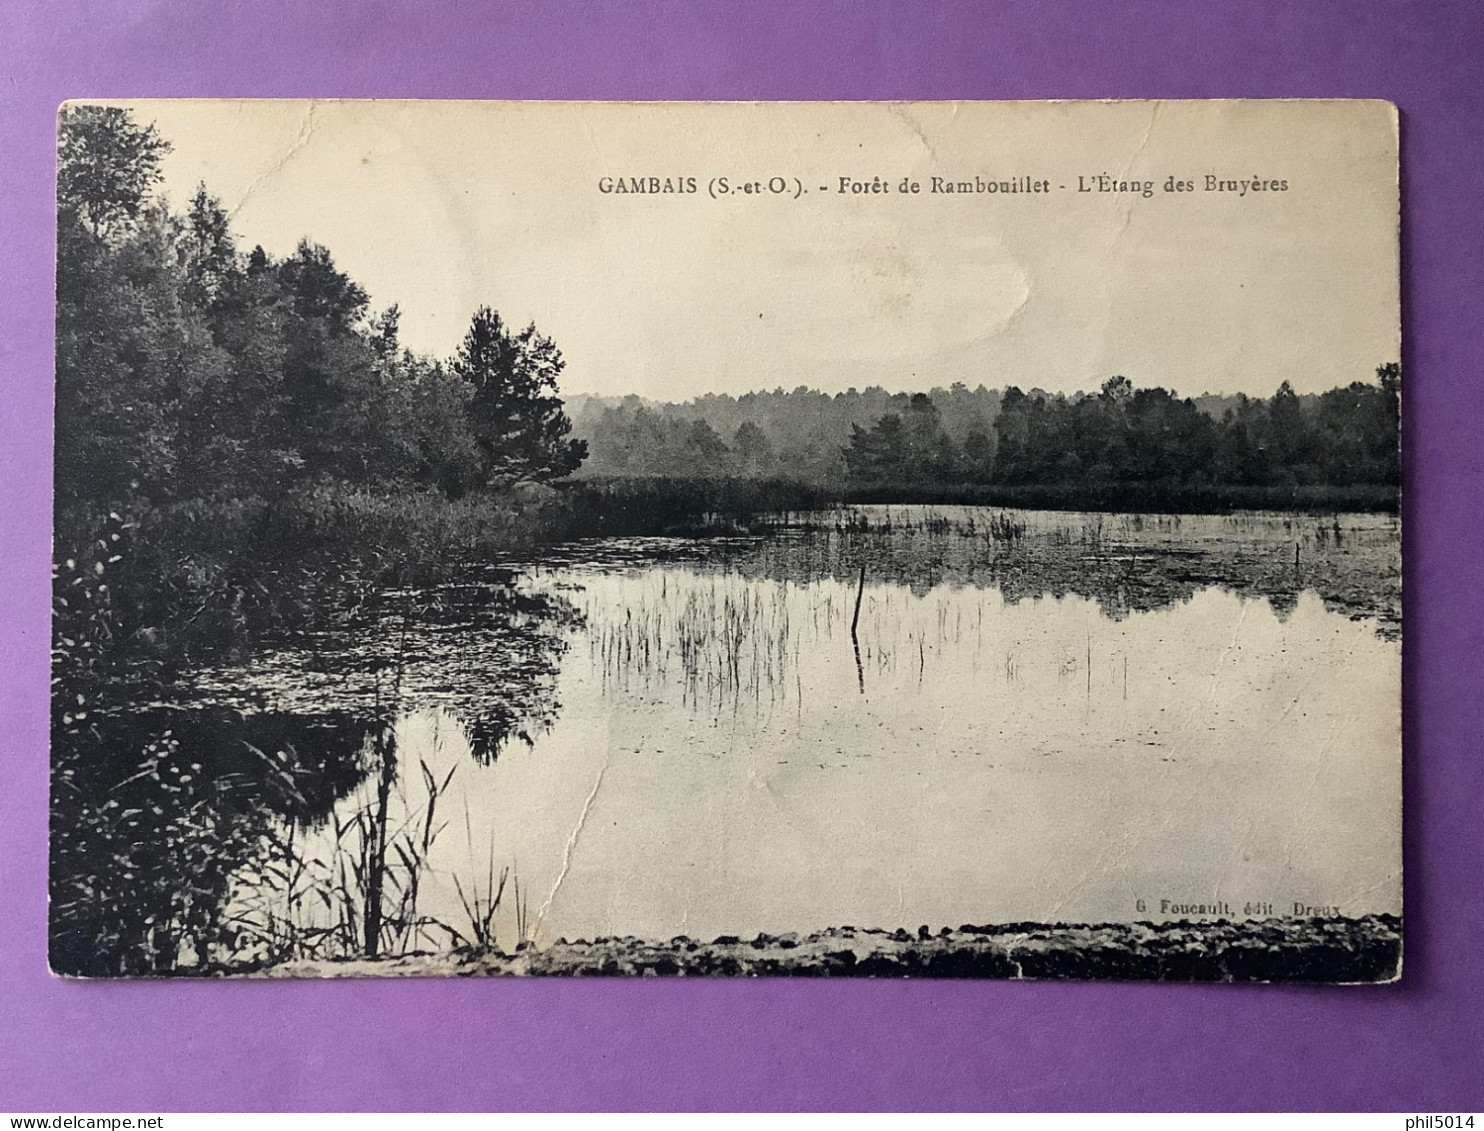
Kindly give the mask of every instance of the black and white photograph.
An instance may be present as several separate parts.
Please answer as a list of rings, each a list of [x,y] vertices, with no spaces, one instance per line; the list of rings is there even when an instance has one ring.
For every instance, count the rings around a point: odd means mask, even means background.
[[[701,103],[146,100],[69,102],[59,110],[49,964],[61,977],[804,976],[1343,983],[1394,982],[1402,971],[1400,306],[1397,112],[1383,101]]]

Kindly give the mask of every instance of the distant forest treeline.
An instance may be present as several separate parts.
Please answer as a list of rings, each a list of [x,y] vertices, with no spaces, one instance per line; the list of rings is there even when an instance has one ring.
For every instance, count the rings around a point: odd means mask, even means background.
[[[925,393],[890,393],[879,387],[830,395],[805,387],[733,396],[709,395],[680,405],[627,398],[572,397],[575,432],[588,445],[589,457],[579,474],[590,477],[673,477],[726,475],[752,479],[793,479],[833,488],[893,485],[1220,485],[1238,487],[1394,486],[1399,483],[1398,420],[1399,366],[1379,366],[1374,383],[1358,382],[1320,394],[1296,395],[1287,381],[1267,400],[1237,395],[1182,399],[1161,388],[1137,389],[1124,376],[1111,377],[1097,393],[1066,395],[1008,387],[1003,392],[959,384]]]

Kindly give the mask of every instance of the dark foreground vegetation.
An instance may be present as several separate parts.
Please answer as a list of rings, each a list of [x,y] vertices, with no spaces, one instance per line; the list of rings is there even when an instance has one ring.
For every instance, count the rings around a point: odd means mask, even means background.
[[[725,936],[708,943],[680,937],[664,943],[622,938],[557,943],[541,951],[527,945],[511,955],[466,949],[446,956],[411,956],[382,962],[297,963],[262,972],[277,976],[323,976],[558,975],[886,977],[1143,980],[1230,983],[1370,983],[1394,981],[1401,973],[1401,922],[1396,916],[1382,915],[1357,918],[1069,925],[1025,923],[894,932],[843,927],[805,935],[760,935],[750,941]]]

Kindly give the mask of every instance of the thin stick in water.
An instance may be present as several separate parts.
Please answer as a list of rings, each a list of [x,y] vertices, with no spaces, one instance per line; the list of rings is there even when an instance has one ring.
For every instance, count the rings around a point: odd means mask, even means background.
[[[864,678],[864,673],[859,644],[857,630],[866,572],[866,565],[861,563],[857,592],[851,626],[851,636],[857,669],[860,694],[865,695]]]
[[[863,589],[866,573],[866,565],[862,563],[859,576],[858,587],[851,626],[851,634],[854,639],[856,635],[863,593]]]

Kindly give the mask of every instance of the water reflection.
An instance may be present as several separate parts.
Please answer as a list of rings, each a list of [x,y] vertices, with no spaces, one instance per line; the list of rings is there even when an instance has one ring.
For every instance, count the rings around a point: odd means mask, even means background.
[[[919,596],[940,585],[997,588],[1011,601],[1076,594],[1093,600],[1113,619],[1187,600],[1209,585],[1291,606],[1301,592],[1313,591],[1336,613],[1369,620],[1383,636],[1398,637],[1400,620],[1399,524],[1393,515],[1302,516],[1261,513],[1222,515],[1117,515],[996,510],[976,507],[881,505],[788,515],[788,526],[764,527],[768,536],[703,539],[613,539],[546,554],[530,568],[615,569],[669,562],[775,580],[853,579],[863,564],[872,579],[902,584]]]
[[[1205,894],[1242,902],[1342,904],[1349,913],[1399,910],[1398,647],[1365,624],[1336,615],[1308,593],[1281,620],[1267,603],[1208,587],[1184,603],[1110,620],[1095,602],[1077,596],[1011,601],[996,590],[939,586],[920,596],[897,584],[867,582],[858,629],[865,693],[861,695],[850,630],[854,586],[841,581],[771,582],[677,567],[583,577],[589,649],[570,653],[563,672],[564,716],[532,750],[477,787],[477,804],[543,900],[536,940],[621,934],[653,938],[806,931],[845,923],[889,928],[988,921],[1136,919],[1137,902]],[[691,604],[736,611],[736,630],[686,644]],[[556,817],[531,826],[519,810],[558,780],[570,783]]]
[[[229,664],[191,672],[174,691],[182,699],[228,705],[248,713],[268,707],[311,714],[328,706],[382,720],[411,704],[441,706],[464,722],[475,758],[493,762],[511,741],[529,745],[535,734],[550,726],[560,709],[555,680],[576,611],[560,591],[534,592],[515,586],[509,572],[499,571],[489,580],[445,586],[429,591],[388,593],[347,624],[270,643],[247,664]]]
[[[841,580],[769,581],[687,566],[549,573],[538,583],[561,588],[583,613],[558,678],[565,709],[550,731],[491,766],[472,765],[463,729],[440,710],[407,712],[397,726],[397,743],[452,780],[437,803],[456,816],[427,859],[420,907],[462,938],[473,930],[471,885],[489,910],[503,872],[511,882],[484,927],[498,946],[615,934],[651,938],[802,931],[843,924],[886,927],[1022,920],[1138,919],[1137,899],[1338,902],[1350,913],[1397,910],[1397,646],[1366,625],[1334,614],[1308,593],[1281,619],[1266,602],[1208,588],[1181,604],[1110,620],[1094,602],[1075,596],[1009,602],[999,591],[942,585],[919,596],[903,585],[868,581],[861,598],[858,670],[850,627],[856,590]],[[395,820],[416,825],[424,792],[412,789]]]
[[[416,913],[418,856],[427,849],[395,823],[393,794],[421,783],[418,757],[402,755],[396,740],[397,719],[414,704],[441,706],[461,732],[466,759],[492,764],[511,743],[530,745],[560,712],[554,684],[575,612],[560,595],[525,593],[494,577],[426,593],[391,593],[344,625],[281,642],[244,664],[197,671],[166,690],[174,702],[134,705],[97,700],[75,714],[61,694],[54,701],[51,961],[58,972],[92,975],[158,973],[222,962],[271,961],[307,953],[370,953],[427,942]],[[334,850],[317,862],[302,846],[329,829]],[[329,916],[307,917],[301,904],[317,903]]]
[[[516,575],[494,573],[430,592],[391,593],[338,626],[273,644],[248,663],[192,672],[165,705],[57,723],[52,961],[71,973],[153,972],[236,964],[629,934],[648,938],[987,921],[1137,919],[1136,901],[1197,896],[1342,904],[1347,914],[1398,910],[1396,525],[1378,518],[1008,516],[953,508],[864,508],[741,539],[613,540],[569,547]],[[82,750],[109,749],[106,773]]]

